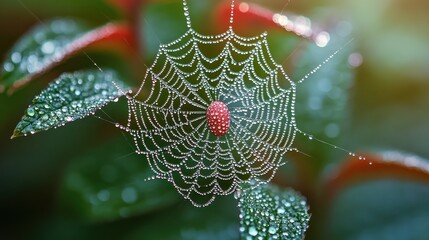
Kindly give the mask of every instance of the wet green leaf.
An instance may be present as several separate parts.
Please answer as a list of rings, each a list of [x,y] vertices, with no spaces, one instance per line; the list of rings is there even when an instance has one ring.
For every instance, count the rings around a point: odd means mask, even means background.
[[[71,46],[71,43],[90,29],[81,23],[68,19],[57,19],[37,25],[20,39],[10,51],[3,65],[2,89],[9,87],[20,82],[25,82],[44,71],[50,66],[57,64],[67,55],[71,54],[71,52],[75,50],[75,46]]]
[[[145,181],[153,175],[145,159],[140,155],[134,153],[135,149],[129,145],[126,138],[119,138],[109,143],[102,145],[94,151],[79,158],[73,161],[66,171],[64,182],[62,186],[62,201],[65,206],[72,214],[89,221],[108,221],[144,213],[169,205],[178,201],[180,196],[171,184],[166,181],[157,179],[148,181]]]
[[[239,200],[240,212],[240,222],[241,224],[240,231],[242,239],[298,239],[303,239],[307,228],[310,216],[308,212],[308,207],[305,199],[295,191],[291,190],[282,190],[270,184],[264,184],[258,185],[257,181],[244,186]]]
[[[12,137],[24,136],[38,132],[62,126],[69,122],[77,120],[93,114],[96,111],[108,103],[116,100],[128,90],[114,71],[109,71],[100,72],[97,70],[89,70],[85,71],[72,73],[66,73],[62,75],[38,95],[33,100],[22,119],[17,125]]]

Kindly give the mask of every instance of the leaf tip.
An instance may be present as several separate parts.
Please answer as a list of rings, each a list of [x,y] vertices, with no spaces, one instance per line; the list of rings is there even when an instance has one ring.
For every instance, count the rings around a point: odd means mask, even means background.
[[[23,134],[15,129],[11,137],[10,138],[11,140],[19,137],[23,136]]]

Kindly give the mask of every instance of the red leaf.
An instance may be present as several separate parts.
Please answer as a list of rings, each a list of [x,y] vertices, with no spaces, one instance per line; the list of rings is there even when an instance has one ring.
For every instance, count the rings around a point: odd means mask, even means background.
[[[234,25],[241,29],[250,30],[256,23],[256,26],[273,27],[280,27],[271,19],[274,13],[255,4],[249,4],[244,2],[242,3],[236,3],[234,10]],[[216,15],[216,22],[219,28],[225,29],[229,26],[230,22],[229,22],[231,10],[231,4],[222,4],[219,8]]]
[[[54,59],[41,70],[33,73],[18,81],[12,84],[8,91],[9,93],[13,93],[13,92],[27,84],[38,76],[45,73],[54,67],[80,52],[92,47],[105,48],[122,51],[132,55],[137,54],[137,43],[135,35],[129,26],[124,24],[108,24],[89,32],[67,45],[63,54]]]
[[[291,14],[287,16],[283,14],[276,13],[257,4],[244,2],[236,3],[234,9],[234,28],[239,30],[247,34],[251,34],[260,33],[261,31],[265,31],[269,28],[276,30],[291,32],[297,35],[314,40],[319,33],[314,31],[311,27],[310,20],[303,16],[298,16]],[[225,31],[231,22],[229,22],[231,9],[230,4],[222,4],[218,9],[216,15],[216,23],[220,31]]]
[[[352,157],[343,163],[328,180],[326,184],[326,192],[328,199],[332,199],[338,192],[350,185],[375,179],[386,178],[391,178],[425,182],[429,183],[429,162],[426,160],[416,156],[395,152],[384,152],[377,154],[373,154],[365,155],[367,160],[357,160],[356,157]]]

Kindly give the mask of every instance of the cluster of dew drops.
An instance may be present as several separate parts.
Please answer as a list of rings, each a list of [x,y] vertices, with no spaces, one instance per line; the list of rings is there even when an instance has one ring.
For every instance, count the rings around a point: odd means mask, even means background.
[[[310,217],[308,211],[304,198],[292,191],[283,192],[275,187],[271,187],[264,185],[256,186],[241,190],[233,196],[239,199],[240,214],[239,214],[241,226],[239,230],[241,235],[245,239],[254,239],[256,236],[259,239],[300,239],[308,226],[308,221]],[[249,184],[252,186],[255,182]]]

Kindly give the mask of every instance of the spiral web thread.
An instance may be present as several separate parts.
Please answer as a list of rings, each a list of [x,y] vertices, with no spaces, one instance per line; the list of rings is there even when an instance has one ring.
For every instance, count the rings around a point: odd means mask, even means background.
[[[198,207],[206,206],[212,203],[216,196],[230,194],[238,190],[242,182],[258,179],[267,179],[259,183],[265,183],[271,180],[279,167],[284,163],[282,159],[286,152],[295,150],[292,146],[297,132],[302,132],[297,128],[294,109],[296,94],[296,85],[315,72],[336,53],[296,83],[289,79],[282,66],[275,62],[268,47],[266,33],[250,38],[242,37],[234,33],[233,26],[234,0],[231,5],[230,26],[226,32],[215,36],[204,36],[193,30],[187,4],[184,0],[184,13],[188,30],[185,34],[169,44],[161,45],[153,64],[147,70],[139,89],[133,94],[127,94],[129,112],[126,126],[116,125],[127,132],[133,137],[138,153],[144,156],[155,174],[153,178],[166,179],[173,183],[178,192]],[[213,136],[206,123],[206,111],[211,102],[216,100],[222,101],[227,105],[231,115],[231,125],[227,135],[220,137]]]

